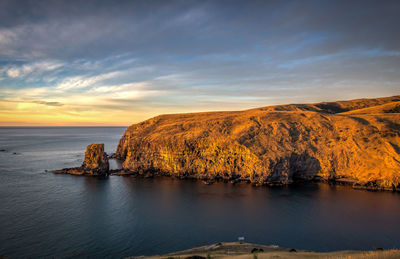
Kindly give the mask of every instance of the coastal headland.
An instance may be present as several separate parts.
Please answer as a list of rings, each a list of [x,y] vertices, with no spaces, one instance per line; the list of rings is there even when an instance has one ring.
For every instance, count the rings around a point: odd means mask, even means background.
[[[161,175],[179,178],[197,178],[208,184],[218,180],[228,181],[233,183],[243,181],[258,185],[283,185],[299,182],[324,181],[351,185],[355,188],[375,190],[400,190],[400,95],[391,97],[307,104],[295,104],[270,106],[241,111],[213,112],[161,115],[131,126],[126,131],[120,140],[116,152],[112,157],[122,161],[122,169],[107,172],[119,175],[132,175],[150,177]],[[64,169],[63,173],[70,173]]]

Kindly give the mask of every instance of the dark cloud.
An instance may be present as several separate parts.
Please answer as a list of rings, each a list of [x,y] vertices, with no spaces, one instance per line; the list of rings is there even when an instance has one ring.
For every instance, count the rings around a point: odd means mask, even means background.
[[[2,35],[8,39],[0,40],[0,55],[2,59],[23,58],[53,58],[62,59],[85,58],[97,58],[120,53],[131,52],[143,57],[199,55],[214,53],[224,53],[235,54],[258,50],[278,58],[287,57],[279,51],[283,48],[294,48],[303,41],[311,42],[320,36],[325,40],[319,45],[307,44],[294,55],[298,57],[331,53],[344,49],[363,47],[368,48],[382,48],[390,50],[399,50],[400,36],[398,32],[400,1],[328,1],[324,0],[306,1],[90,1],[25,1],[3,0],[0,4],[0,26],[3,30]]]
[[[63,106],[63,104],[59,102],[55,102],[41,101],[32,101],[30,102],[34,103],[50,106]]]
[[[134,97],[111,97],[100,108],[109,110],[150,109],[164,108],[182,110],[187,107],[201,107],[209,105],[219,108],[226,104],[228,109],[236,108],[235,103],[241,103],[243,107],[273,104],[280,102],[298,102],[368,97],[398,94],[400,87],[400,36],[398,32],[400,21],[400,1],[394,0],[320,0],[298,1],[285,0],[257,1],[235,0],[217,1],[153,1],[57,0],[30,1],[1,0],[0,5],[0,91],[0,98],[17,99],[60,100],[96,94],[104,98],[115,93],[106,89],[122,89]],[[46,88],[40,91],[24,94],[22,88]],[[44,102],[45,105],[63,105],[60,103]],[[145,95],[149,90],[160,94]]]

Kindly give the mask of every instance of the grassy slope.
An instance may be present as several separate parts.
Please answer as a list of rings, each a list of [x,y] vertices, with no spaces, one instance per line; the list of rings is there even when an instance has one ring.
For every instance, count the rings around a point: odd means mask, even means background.
[[[387,111],[391,110],[397,107],[398,106],[400,106],[400,101],[396,102],[392,102],[366,108],[359,109],[353,110],[347,112],[339,113],[344,115],[357,114],[382,114],[387,113]]]
[[[165,255],[160,255],[145,257],[143,258],[151,258],[155,259],[162,258],[185,258],[196,255],[199,256],[219,259],[225,258],[248,259],[252,259],[256,258],[260,259],[273,258],[294,258],[292,259],[308,258],[345,259],[343,258],[354,259],[358,258],[377,259],[389,259],[400,258],[400,250],[374,251],[347,251],[325,252],[324,253],[308,251],[302,251],[290,252],[289,249],[260,245],[256,244],[232,242],[233,243],[222,243],[190,249]],[[262,248],[264,252],[251,253],[252,248]]]

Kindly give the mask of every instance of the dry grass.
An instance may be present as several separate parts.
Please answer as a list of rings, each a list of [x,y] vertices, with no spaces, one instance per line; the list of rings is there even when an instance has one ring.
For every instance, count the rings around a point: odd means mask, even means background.
[[[189,258],[193,256],[200,256],[205,258],[220,259],[230,258],[239,259],[267,259],[274,258],[297,259],[311,259],[315,258],[328,259],[359,259],[363,258],[370,259],[391,259],[400,258],[400,250],[372,251],[347,251],[325,252],[325,253],[306,251],[289,252],[289,249],[267,246],[256,244],[232,242],[233,243],[222,243],[195,248],[165,255],[159,255],[147,257],[140,257],[140,258],[163,259],[180,259]],[[252,248],[260,248],[264,249],[264,252],[256,253],[251,253]]]
[[[272,252],[253,254],[242,254],[238,255],[232,254],[222,254],[218,253],[216,254],[212,253],[204,254],[196,254],[197,256],[201,256],[206,258],[217,259],[235,258],[236,259],[269,259],[273,258],[300,259],[363,259],[396,259],[400,258],[400,250],[389,250],[387,251],[376,251],[364,252],[348,251],[327,253],[307,252],[299,252],[295,253],[285,252]],[[189,257],[194,256],[194,254],[185,254],[187,255],[171,256],[163,256],[141,257],[139,258],[164,259],[183,259]]]
[[[342,113],[340,114],[381,114],[386,113],[391,110],[395,111],[398,106],[399,108],[400,102],[400,101],[396,101],[398,102],[392,102],[376,106],[360,109],[350,111]]]

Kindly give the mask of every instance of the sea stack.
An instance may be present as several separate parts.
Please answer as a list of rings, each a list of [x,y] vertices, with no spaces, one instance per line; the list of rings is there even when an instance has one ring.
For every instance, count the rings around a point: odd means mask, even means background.
[[[103,143],[101,144],[94,144],[88,145],[85,154],[85,159],[82,165],[82,168],[86,171],[93,175],[103,175],[108,173],[109,169],[109,163],[107,155],[104,151],[104,145]]]
[[[70,168],[66,168],[59,170],[52,171],[55,173],[60,173],[78,175],[87,175],[100,176],[104,176],[109,174],[109,163],[107,154],[104,151],[104,144],[103,143],[99,144],[94,144],[88,145],[85,154],[85,158],[83,163],[81,167]]]

